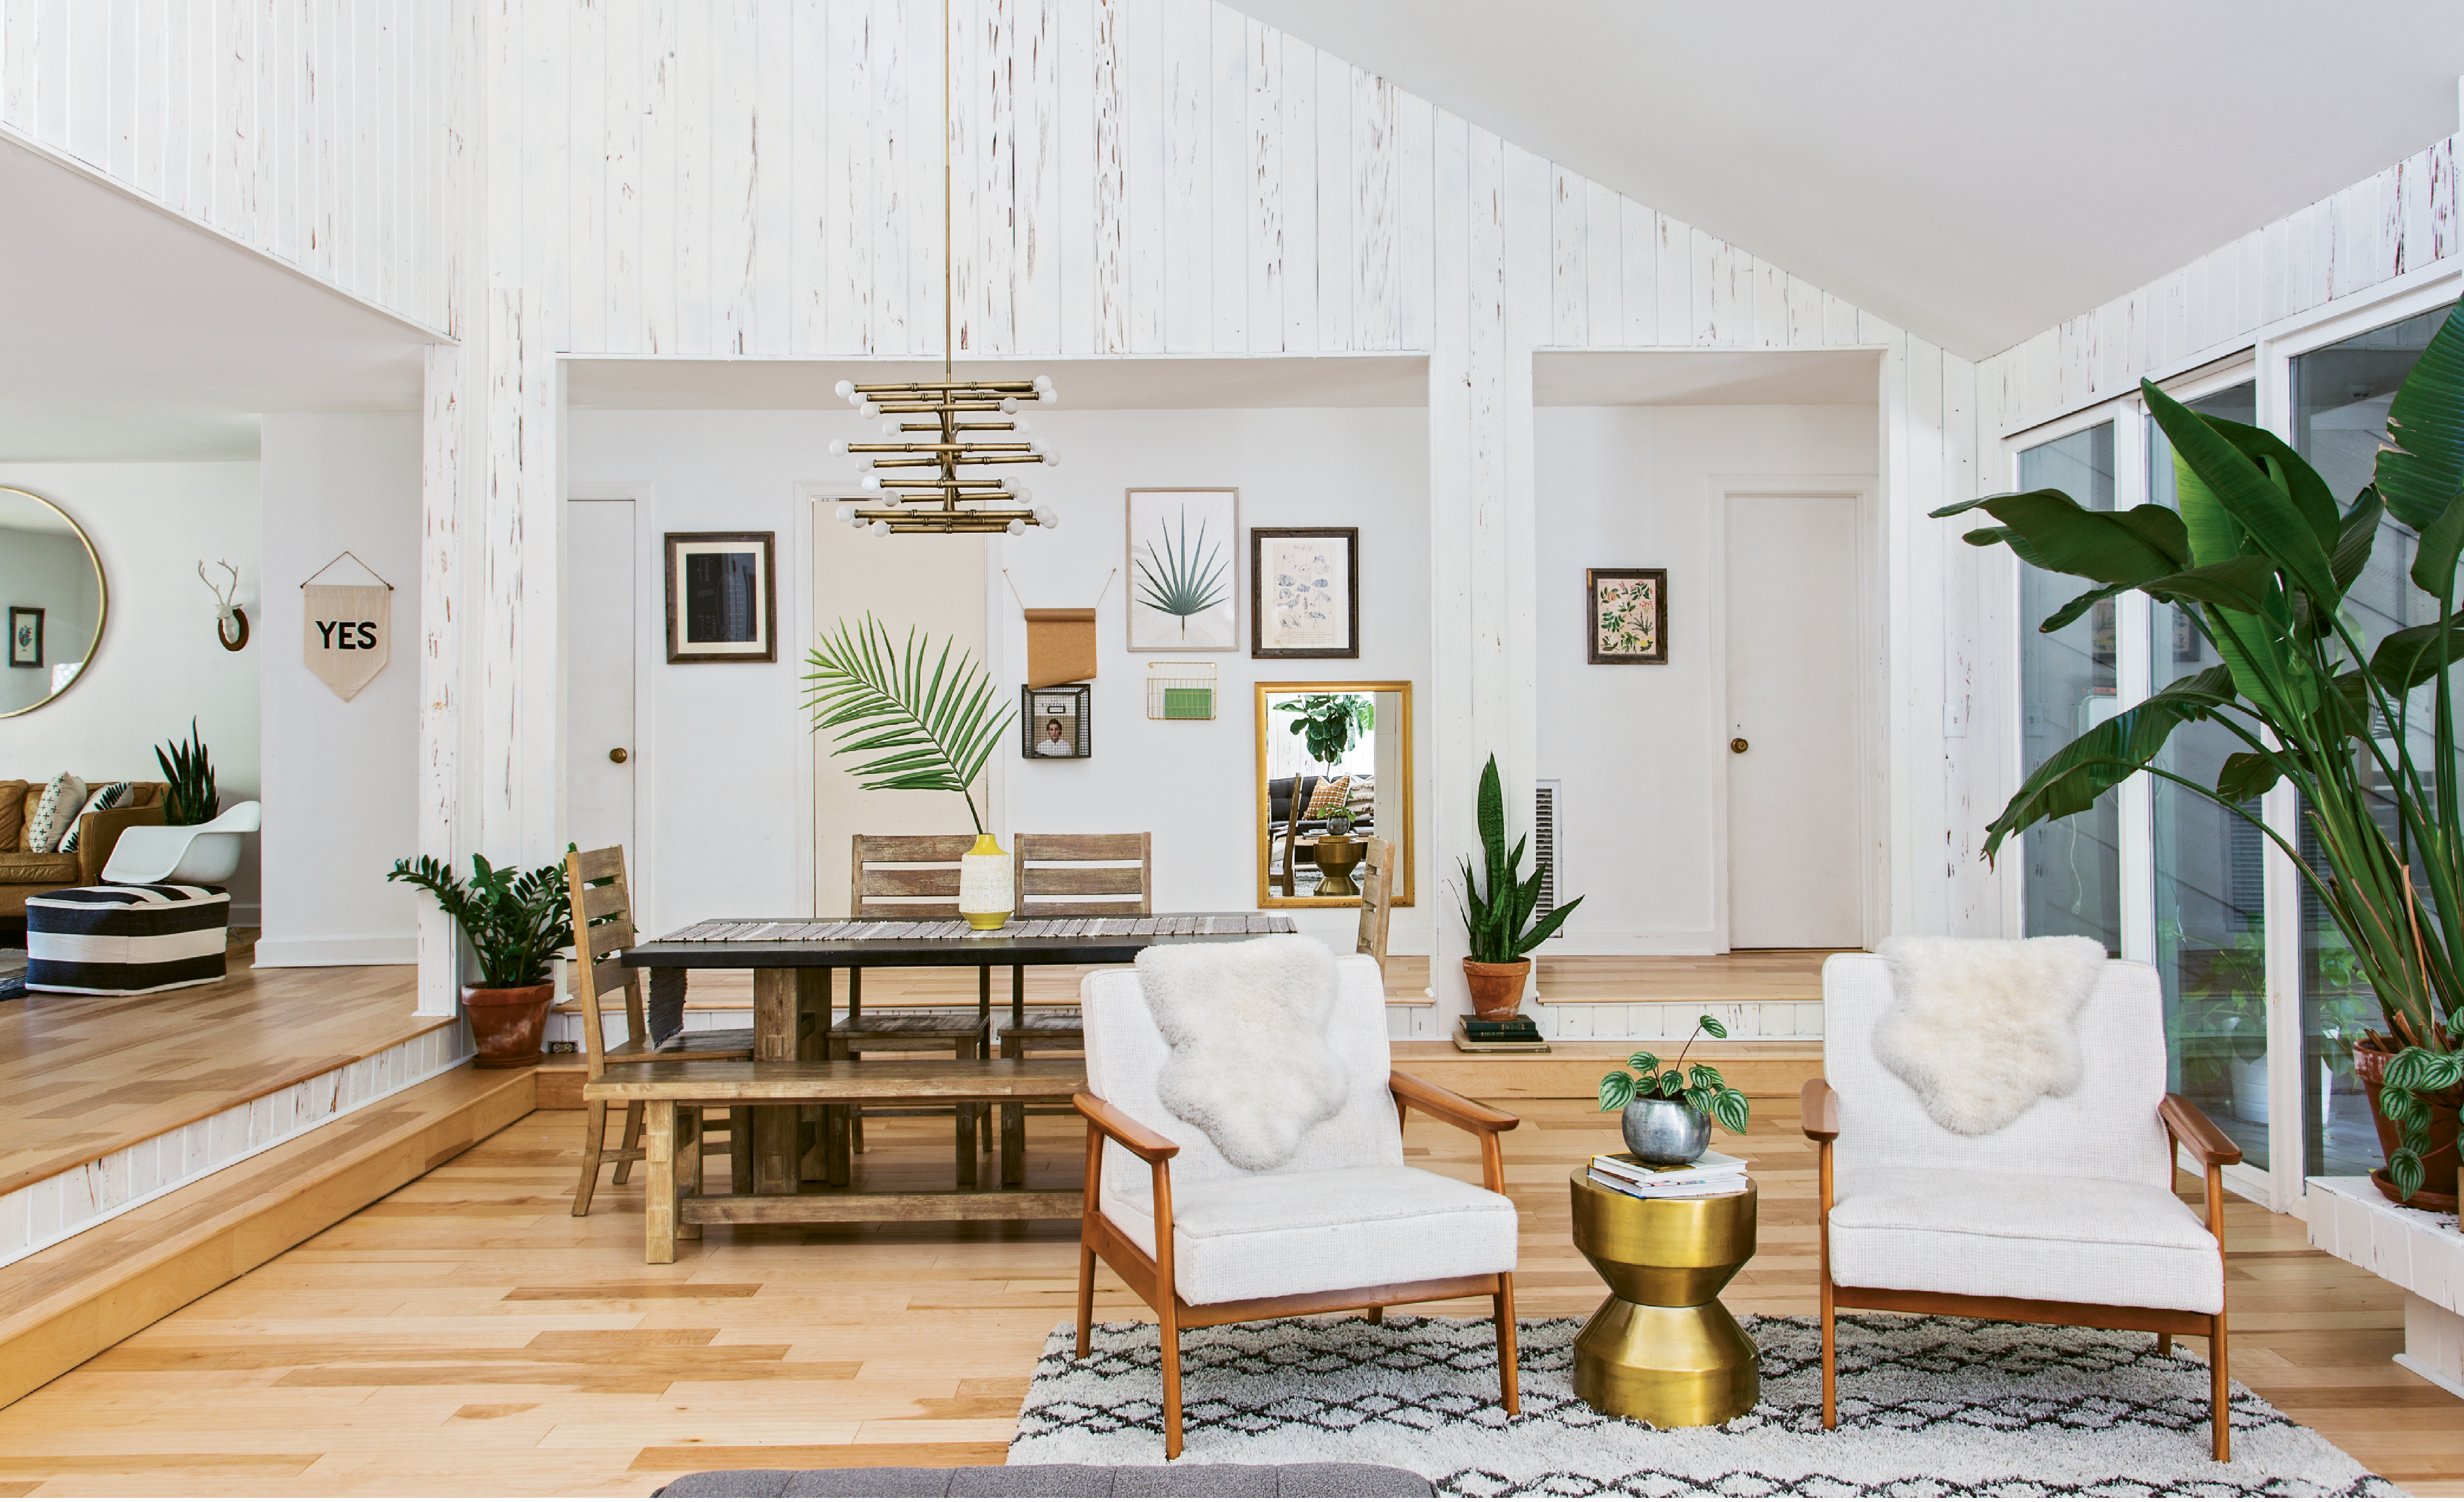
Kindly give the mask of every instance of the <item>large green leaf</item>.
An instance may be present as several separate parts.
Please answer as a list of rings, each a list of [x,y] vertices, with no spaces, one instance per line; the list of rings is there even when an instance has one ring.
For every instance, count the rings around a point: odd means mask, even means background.
[[[2417,531],[2426,531],[2464,488],[2464,304],[2449,315],[2393,397],[2388,413],[2388,431],[2394,446],[2380,450],[2373,481],[2388,511]]]
[[[2452,602],[2459,553],[2464,550],[2464,493],[2458,493],[2426,528],[2421,529],[2415,561],[2410,573],[2413,582],[2427,594],[2443,602]]]
[[[2147,578],[2177,573],[2192,562],[2181,517],[2167,508],[2145,504],[2127,512],[2092,511],[2057,489],[1982,497],[1936,510],[1934,517],[1950,517],[1980,507],[2005,525],[1967,535],[1970,543],[2007,542],[2024,561],[2043,569],[2109,584],[2135,584]]]
[[[2245,531],[2249,538],[2295,585],[2321,600],[2332,601],[2340,598],[2328,551],[2335,541],[2336,520],[2330,508],[2321,532],[2294,497],[2294,490],[2307,489],[2272,476],[2207,420],[2189,411],[2150,381],[2142,381],[2142,393],[2152,416],[2172,444],[2181,462]],[[2290,458],[2292,466],[2307,468],[2298,456]]]
[[[2321,546],[2332,550],[2337,543],[2341,522],[2340,509],[2324,479],[2283,440],[2265,429],[2209,415],[2203,417],[2208,425],[2252,461],[2286,494]]]
[[[869,613],[854,624],[844,620],[809,653],[807,707],[815,729],[834,731],[834,755],[870,756],[849,769],[868,790],[960,792],[976,816],[970,788],[1014,717],[1012,709],[995,714],[990,676],[965,653],[952,661],[956,638],[944,642],[936,658],[930,639],[912,629],[903,648]]]
[[[2348,591],[2364,571],[2374,549],[2380,520],[2384,512],[2384,505],[2375,487],[2367,487],[2360,492],[2343,519],[2337,544],[2331,557],[2331,564],[2341,591]]]
[[[2266,559],[2253,555],[2246,555],[2147,581],[2139,586],[2152,597],[2164,602],[2192,601],[2255,615],[2268,611],[2275,600],[2275,568]]]
[[[2446,641],[2442,648],[2440,623],[2435,621],[2399,630],[2385,637],[2372,653],[2369,675],[2391,692],[2402,693],[2430,681],[2443,668],[2464,658],[2464,612],[2447,619]]]
[[[2220,665],[2184,678],[2095,727],[2048,758],[2026,782],[1990,827],[1985,852],[1990,859],[2007,838],[2036,823],[2082,812],[2093,805],[2098,796],[2153,760],[2178,724],[2205,718],[2233,698],[2233,680],[2230,669]]]

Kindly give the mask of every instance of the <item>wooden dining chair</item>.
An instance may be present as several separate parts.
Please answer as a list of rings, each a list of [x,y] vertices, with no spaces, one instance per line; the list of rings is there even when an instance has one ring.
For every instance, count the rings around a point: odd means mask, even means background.
[[[1355,952],[1374,957],[1382,976],[1388,949],[1396,845],[1393,841],[1372,838],[1367,841],[1359,882],[1361,908]]]
[[[1292,795],[1287,806],[1287,815],[1279,832],[1269,830],[1270,850],[1274,840],[1281,840],[1280,884],[1282,895],[1288,898],[1297,894],[1295,885],[1299,830],[1319,779],[1316,775],[1303,773],[1295,775]]]
[[[974,847],[975,836],[881,836],[857,834],[851,838],[850,916],[871,919],[923,921],[959,918],[960,860]],[[991,966],[979,966],[979,1007],[974,1013],[938,1009],[896,1009],[866,1014],[863,1009],[861,967],[849,967],[847,1011],[830,1034],[829,1056],[856,1060],[869,1054],[946,1052],[962,1060],[985,1057],[991,1041]],[[974,1106],[957,1106],[958,1172],[960,1186],[974,1185],[977,1159],[975,1139],[979,1132],[985,1150],[991,1146],[990,1118]],[[860,1153],[864,1148],[862,1109],[846,1107],[850,1149]]]
[[[752,1028],[673,1034],[664,1048],[650,1034],[643,994],[643,970],[625,966],[616,955],[636,941],[623,849],[610,847],[568,853],[565,863],[574,932],[574,958],[569,972],[582,1017],[586,1083],[651,1061],[750,1060],[755,1050]],[[571,1214],[588,1215],[602,1165],[615,1163],[614,1185],[625,1185],[632,1165],[646,1158],[641,1143],[644,1109],[639,1101],[627,1103],[618,1146],[606,1145],[606,1103],[593,1100],[586,1105],[583,1164]],[[700,1141],[727,1143],[732,1176],[739,1192],[749,1189],[751,1141],[744,1122],[725,1108],[714,1108],[713,1120],[726,1120],[725,1131],[715,1139],[705,1128]],[[604,995],[623,991],[624,1037],[613,1045],[608,1044]],[[679,1233],[696,1234],[698,1226]]]
[[[1152,833],[1143,832],[1095,835],[1021,834],[1015,838],[1014,879],[1018,917],[1023,920],[1094,917],[1131,918],[1152,916]],[[1000,1055],[1005,1058],[1023,1058],[1030,1053],[1073,1053],[1085,1050],[1082,1017],[1075,1002],[1014,1013],[1000,1032]],[[1004,1165],[1023,1162],[1024,1107],[1001,1107]],[[1067,1114],[1075,1108],[1050,1108],[1054,1114]]]

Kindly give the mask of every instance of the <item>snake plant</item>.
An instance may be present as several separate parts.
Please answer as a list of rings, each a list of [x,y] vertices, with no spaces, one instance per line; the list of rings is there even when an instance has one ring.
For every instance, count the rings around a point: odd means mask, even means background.
[[[869,612],[858,622],[840,621],[836,632],[808,654],[807,701],[815,730],[835,730],[834,755],[878,753],[849,769],[867,790],[959,792],[979,836],[985,830],[969,790],[1014,717],[1013,709],[995,714],[990,675],[967,654],[957,654],[955,637],[944,642],[936,658],[931,639],[912,628],[903,647]]]
[[[2103,600],[2135,588],[2174,608],[2217,650],[2221,664],[2182,678],[2091,729],[2043,762],[1989,827],[1988,859],[2014,833],[2088,809],[2100,795],[2140,771],[2179,785],[2255,825],[2290,860],[2343,932],[2382,1010],[2392,1052],[2377,1107],[2403,1134],[2387,1174],[2407,1199],[2423,1185],[2431,1104],[2464,1084],[2464,756],[2459,758],[2450,665],[2464,658],[2464,618],[2456,614],[2456,576],[2464,540],[2464,308],[2450,316],[2393,399],[2387,420],[2393,443],[2379,452],[2372,483],[2341,508],[2317,471],[2282,440],[2260,428],[2192,413],[2149,381],[2141,385],[2150,414],[2171,443],[2180,511],[2144,504],[2127,512],[2093,512],[2056,489],[1985,497],[1936,511],[1943,518],[1982,508],[2001,524],[1966,534],[1973,546],[2008,545],[2023,561],[2091,584],[2038,628],[2055,632]],[[2436,605],[2433,619],[2367,642],[2348,613],[2346,596],[2370,564],[2386,514],[2419,538],[2409,577]],[[2216,723],[2241,743],[2211,789],[2157,764],[2171,730],[2190,721]],[[2305,859],[2295,838],[2253,816],[2249,803],[2280,781],[2291,785],[2324,860]]]
[[[191,735],[186,742],[167,743],[154,751],[167,783],[164,805],[165,824],[175,826],[200,825],[214,818],[218,811],[218,791],[209,752],[192,717]]]
[[[1517,840],[1509,856],[1505,844],[1502,787],[1493,754],[1487,761],[1478,788],[1477,819],[1485,868],[1485,892],[1469,859],[1462,860],[1463,888],[1458,892],[1470,957],[1475,963],[1508,964],[1523,958],[1552,935],[1583,900],[1579,897],[1558,905],[1536,925],[1529,922],[1549,870],[1546,862],[1537,863],[1529,881],[1518,876],[1528,840]]]
[[[1153,610],[1177,618],[1185,641],[1190,618],[1221,603],[1228,596],[1222,543],[1207,544],[1205,521],[1201,520],[1196,539],[1189,537],[1187,507],[1181,507],[1177,536],[1168,522],[1157,522],[1158,538],[1147,541],[1145,557],[1133,556],[1139,600]],[[1170,549],[1169,555],[1157,548],[1158,539]]]

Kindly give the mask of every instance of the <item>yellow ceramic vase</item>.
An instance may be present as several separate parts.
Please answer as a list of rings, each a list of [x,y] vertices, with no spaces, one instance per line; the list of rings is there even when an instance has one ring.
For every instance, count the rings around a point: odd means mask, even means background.
[[[971,850],[960,860],[959,911],[975,930],[996,931],[1008,922],[1015,908],[1014,873],[1011,859],[990,833],[981,833]]]

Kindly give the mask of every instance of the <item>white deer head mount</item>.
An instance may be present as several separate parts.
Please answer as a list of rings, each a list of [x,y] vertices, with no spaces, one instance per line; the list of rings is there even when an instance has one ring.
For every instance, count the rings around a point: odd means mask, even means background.
[[[244,648],[249,639],[250,627],[244,609],[235,603],[238,582],[237,570],[225,559],[217,563],[229,576],[228,586],[216,586],[207,573],[207,566],[201,559],[197,566],[200,577],[217,599],[217,636],[225,650],[236,652]]]

